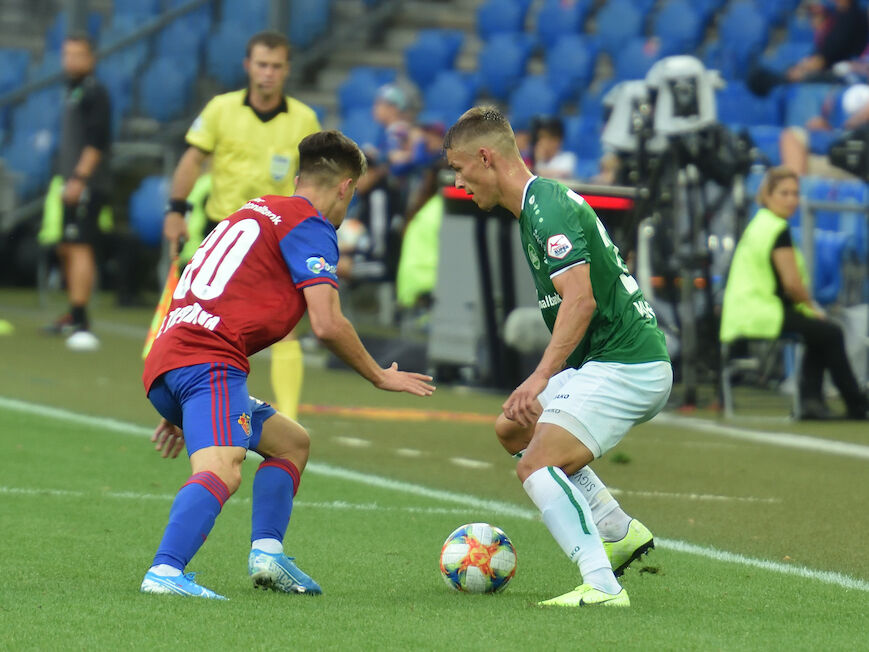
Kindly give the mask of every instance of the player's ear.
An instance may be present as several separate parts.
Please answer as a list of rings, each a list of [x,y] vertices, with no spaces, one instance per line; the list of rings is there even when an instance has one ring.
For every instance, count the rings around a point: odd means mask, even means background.
[[[338,194],[339,198],[343,200],[348,192],[352,192],[351,187],[354,180],[351,178],[345,178],[339,185],[339,190]]]
[[[246,56],[243,60],[243,66],[246,74],[250,74],[250,58]]]
[[[478,153],[480,160],[482,164],[485,168],[489,168],[491,165],[491,152],[488,148],[484,147],[479,147]]]

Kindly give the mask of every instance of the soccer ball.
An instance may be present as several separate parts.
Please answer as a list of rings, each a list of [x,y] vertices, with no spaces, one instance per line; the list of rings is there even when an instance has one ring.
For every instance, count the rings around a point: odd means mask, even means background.
[[[498,592],[504,589],[514,575],[517,564],[517,554],[511,541],[501,529],[485,523],[471,523],[459,527],[449,535],[442,548],[440,558],[440,568],[445,581],[450,587],[458,591],[477,594]]]

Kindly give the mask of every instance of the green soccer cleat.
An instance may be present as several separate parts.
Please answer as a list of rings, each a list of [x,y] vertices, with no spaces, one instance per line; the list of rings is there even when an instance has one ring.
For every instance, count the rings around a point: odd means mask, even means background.
[[[590,606],[630,607],[630,600],[624,587],[618,594],[609,594],[594,588],[587,584],[583,584],[572,591],[551,599],[539,602],[538,606],[581,607]]]
[[[631,563],[654,548],[654,540],[651,531],[636,519],[632,519],[629,525],[628,532],[622,539],[615,541],[603,541],[603,545],[616,577],[621,576]]]

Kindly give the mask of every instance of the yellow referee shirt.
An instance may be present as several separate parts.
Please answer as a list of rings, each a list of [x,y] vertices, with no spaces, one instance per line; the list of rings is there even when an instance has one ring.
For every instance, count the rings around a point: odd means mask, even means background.
[[[211,154],[213,183],[212,191],[206,206],[206,213],[209,219],[219,221],[231,214],[252,198],[269,194],[290,196],[294,193],[299,161],[298,144],[305,137],[322,129],[315,113],[310,107],[288,96],[283,107],[270,119],[263,121],[247,102],[247,89],[216,95],[206,106],[185,135],[187,143]]]

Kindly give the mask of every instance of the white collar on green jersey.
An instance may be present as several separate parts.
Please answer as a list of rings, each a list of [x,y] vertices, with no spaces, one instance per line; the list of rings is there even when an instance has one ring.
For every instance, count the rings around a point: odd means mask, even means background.
[[[523,190],[522,199],[520,206],[520,214],[524,207],[526,198],[528,190],[532,182],[539,177],[536,175],[532,175],[530,179],[527,181]]]

